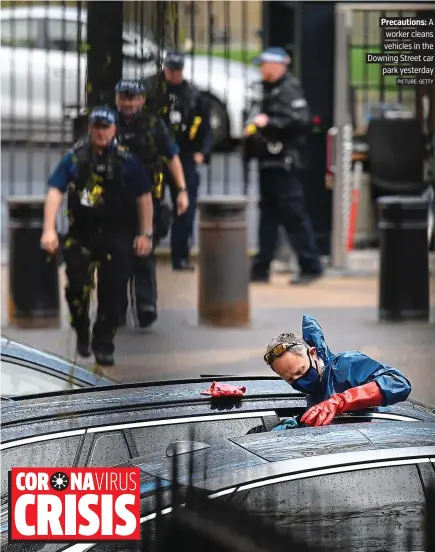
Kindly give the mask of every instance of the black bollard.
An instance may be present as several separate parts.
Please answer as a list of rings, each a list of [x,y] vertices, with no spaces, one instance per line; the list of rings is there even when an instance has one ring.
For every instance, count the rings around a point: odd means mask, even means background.
[[[428,203],[422,197],[404,196],[391,196],[378,198],[380,245],[379,319],[385,321],[401,321],[412,320],[429,321],[429,263],[428,240]]]
[[[58,267],[58,255],[48,255],[41,247],[40,242],[43,226],[43,216],[45,197],[13,197],[8,199],[9,221],[9,324],[22,328],[60,328],[60,313]]]
[[[224,327],[236,327],[247,326],[250,321],[249,294],[249,264],[247,248],[247,224],[246,213],[247,199],[243,196],[239,197],[231,196],[216,196],[204,198],[198,201],[200,217],[199,224],[199,278],[198,301],[199,323],[209,325]]]

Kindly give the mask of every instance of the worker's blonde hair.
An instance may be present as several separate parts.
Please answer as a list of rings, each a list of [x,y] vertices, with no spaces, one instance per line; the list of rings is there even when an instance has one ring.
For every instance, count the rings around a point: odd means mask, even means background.
[[[309,347],[302,337],[296,334],[292,333],[282,333],[270,340],[267,346],[266,353],[272,351],[277,345],[285,343],[291,346],[291,352],[300,356],[306,355],[306,351]]]

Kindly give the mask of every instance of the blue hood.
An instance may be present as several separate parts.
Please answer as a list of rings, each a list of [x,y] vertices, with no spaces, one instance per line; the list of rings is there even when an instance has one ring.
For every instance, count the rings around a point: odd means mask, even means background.
[[[359,351],[348,351],[336,354],[332,353],[327,344],[322,329],[314,317],[310,315],[304,315],[302,322],[303,338],[310,347],[315,347],[318,355],[324,363],[324,369],[321,388],[317,394],[307,397],[308,406],[327,400],[335,393],[342,393],[348,389],[374,381],[378,384],[384,398],[383,406],[391,405],[404,400],[408,397],[411,391],[411,384],[400,371],[378,361]]]
[[[318,354],[325,364],[327,364],[333,359],[334,355],[329,348],[326,342],[322,328],[313,316],[307,314],[302,317],[302,332],[303,338],[310,347],[315,347]]]

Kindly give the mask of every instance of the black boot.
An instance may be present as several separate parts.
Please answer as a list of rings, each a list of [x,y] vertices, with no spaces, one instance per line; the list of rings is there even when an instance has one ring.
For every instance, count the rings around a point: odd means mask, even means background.
[[[290,284],[295,285],[306,285],[310,284],[319,279],[323,277],[323,272],[317,272],[315,273],[302,273],[298,276],[290,281]]]
[[[251,268],[250,281],[255,283],[256,282],[268,283],[270,277],[269,270],[266,269],[262,267],[257,266],[254,264]]]
[[[102,351],[94,350],[94,354],[96,363],[100,366],[114,366],[115,362],[113,353],[104,352]]]
[[[91,353],[90,340],[90,335],[89,330],[81,330],[77,332],[77,343],[76,347],[77,353],[80,357],[86,358],[90,357]]]
[[[192,264],[187,260],[179,260],[181,261],[173,262],[173,270],[176,271],[194,271],[195,269],[194,265]]]
[[[140,304],[140,302],[137,306],[137,312],[139,324],[140,328],[145,328],[150,327],[154,323],[157,318],[157,311],[155,305]]]

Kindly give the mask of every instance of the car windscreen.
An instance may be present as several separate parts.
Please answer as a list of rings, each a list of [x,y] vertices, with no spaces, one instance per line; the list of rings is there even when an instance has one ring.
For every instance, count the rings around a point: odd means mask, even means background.
[[[7,397],[17,397],[27,395],[71,389],[77,389],[80,387],[67,377],[65,379],[30,366],[3,358],[0,365],[1,387],[2,396]]]

